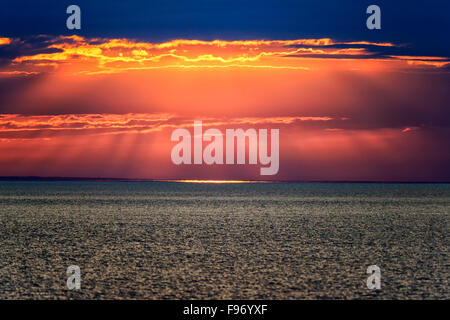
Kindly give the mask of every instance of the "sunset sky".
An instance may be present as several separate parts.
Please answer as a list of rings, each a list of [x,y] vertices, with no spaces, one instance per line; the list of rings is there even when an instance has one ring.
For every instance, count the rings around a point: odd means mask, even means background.
[[[450,2],[443,1],[377,1],[382,13],[382,30],[367,30],[365,23],[367,6],[376,2],[328,1],[275,1],[193,0],[189,1],[46,1],[4,1],[0,16],[0,176],[107,177],[142,179],[182,179],[249,180],[258,179],[316,181],[450,181],[450,45],[448,41]],[[280,130],[280,167],[277,175],[263,178],[259,174],[260,165],[173,165],[170,156],[174,144],[170,139],[171,132],[179,127],[192,130],[193,120],[202,120],[204,128],[276,128]],[[79,4],[82,14],[81,30],[67,30],[65,9],[71,4]]]

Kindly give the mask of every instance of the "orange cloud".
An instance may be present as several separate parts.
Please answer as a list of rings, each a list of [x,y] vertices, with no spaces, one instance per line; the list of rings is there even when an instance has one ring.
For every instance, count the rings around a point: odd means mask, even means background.
[[[0,37],[0,45],[6,45],[11,43],[11,39],[6,37]]]
[[[401,131],[404,133],[412,131],[415,131],[421,129],[418,127],[407,127]]]
[[[444,66],[450,63],[450,59],[443,57],[421,56],[397,56],[393,55],[390,57],[397,59],[406,61],[409,65],[421,65],[437,67],[439,68]]]
[[[221,40],[208,41],[179,39],[163,43],[138,42],[126,39],[89,39],[77,36],[61,36],[48,42],[48,48],[55,51],[21,56],[14,59],[12,65],[17,70],[25,67],[34,71],[50,71],[60,68],[66,68],[69,72],[91,74],[108,74],[127,71],[143,70],[163,68],[238,68],[278,68],[308,70],[315,64],[307,63],[313,58],[350,56],[368,56],[373,55],[364,48],[337,48],[332,45],[341,44],[385,46],[394,46],[390,43],[354,42],[335,42],[328,38],[317,39],[225,41]],[[301,58],[305,59],[292,59],[292,57]]]
[[[189,119],[180,117],[173,114],[161,113],[154,114],[77,114],[55,115],[31,115],[7,114],[0,115],[0,138],[16,139],[31,138],[31,139],[55,136],[55,134],[73,135],[86,134],[90,135],[94,134],[131,133],[146,133],[158,131],[168,128],[192,127],[194,119]],[[203,119],[205,127],[210,126],[220,127],[225,126],[274,125],[288,125],[296,122],[311,121],[332,121],[333,117],[290,116],[292,117],[268,117],[262,118],[254,117],[232,118],[227,119],[217,118],[207,118]]]

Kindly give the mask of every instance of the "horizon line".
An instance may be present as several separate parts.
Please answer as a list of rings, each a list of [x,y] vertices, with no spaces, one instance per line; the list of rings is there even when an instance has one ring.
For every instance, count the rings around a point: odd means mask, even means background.
[[[163,182],[186,183],[201,183],[224,184],[249,183],[450,183],[450,178],[442,178],[442,180],[435,180],[431,179],[423,180],[346,180],[270,180],[260,180],[256,179],[250,180],[222,179],[165,179],[143,178],[129,178],[107,177],[78,177],[56,176],[0,176],[0,181],[60,181],[93,181],[140,182]]]

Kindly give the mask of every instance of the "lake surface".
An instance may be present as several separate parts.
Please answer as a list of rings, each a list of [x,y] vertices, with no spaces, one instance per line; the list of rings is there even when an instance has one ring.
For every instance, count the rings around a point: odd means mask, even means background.
[[[45,299],[108,299],[115,298],[140,299],[383,299],[450,299],[450,276],[449,241],[450,225],[450,184],[316,183],[275,183],[207,184],[165,182],[29,181],[1,181],[0,189],[0,299]],[[68,291],[66,268],[77,264],[81,270],[81,290]],[[366,285],[368,265],[378,265],[381,270],[381,290],[369,290]]]

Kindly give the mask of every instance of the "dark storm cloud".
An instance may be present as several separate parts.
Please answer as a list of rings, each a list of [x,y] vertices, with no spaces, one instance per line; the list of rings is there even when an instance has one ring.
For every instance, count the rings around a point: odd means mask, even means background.
[[[62,50],[55,48],[49,48],[50,44],[55,43],[55,37],[41,35],[37,36],[28,37],[24,39],[13,38],[9,44],[5,45],[0,45],[0,67],[10,64],[15,58],[23,56],[28,56],[47,53],[53,53],[62,52]]]
[[[395,59],[395,56],[416,56],[420,57],[427,56],[432,56],[439,57],[441,52],[438,50],[427,49],[419,47],[418,48],[408,44],[397,44],[393,46],[389,46],[366,44],[339,44],[332,44],[328,45],[316,46],[313,48],[322,49],[329,49],[333,48],[338,49],[363,49],[369,54],[359,55],[347,55],[343,54],[339,55],[301,54],[297,55],[288,55],[285,57],[310,57],[352,59]],[[295,48],[308,48],[311,46],[301,45],[286,46],[288,47]],[[448,59],[439,60],[450,62],[450,56],[443,56]],[[429,61],[429,59],[416,59],[420,61]]]

